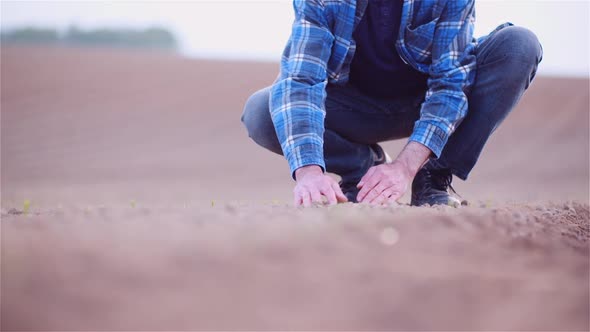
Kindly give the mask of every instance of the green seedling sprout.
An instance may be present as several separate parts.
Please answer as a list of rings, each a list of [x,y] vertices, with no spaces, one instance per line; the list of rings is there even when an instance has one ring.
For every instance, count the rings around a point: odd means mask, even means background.
[[[136,206],[136,202],[133,198],[130,202],[130,206],[133,208],[137,207]]]
[[[213,199],[211,202],[211,207],[214,207],[215,203],[215,202]]]
[[[30,207],[31,203],[30,200],[26,199],[25,201],[24,199],[23,206],[23,212],[24,214],[28,214]]]

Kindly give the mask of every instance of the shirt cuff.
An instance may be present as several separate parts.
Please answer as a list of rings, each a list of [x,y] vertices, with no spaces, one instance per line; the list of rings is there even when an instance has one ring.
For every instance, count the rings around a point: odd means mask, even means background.
[[[439,158],[445,145],[448,140],[449,134],[442,128],[438,125],[432,121],[426,121],[418,120],[415,124],[413,132],[409,139],[410,141],[414,141],[420,143],[425,146],[429,148],[436,157]]]
[[[294,147],[289,151],[285,151],[285,156],[288,161],[291,172],[292,177],[295,181],[295,171],[299,168],[306,166],[313,165],[317,165],[321,167],[323,172],[325,172],[325,163],[323,153],[323,146],[316,144],[310,143],[306,143]]]

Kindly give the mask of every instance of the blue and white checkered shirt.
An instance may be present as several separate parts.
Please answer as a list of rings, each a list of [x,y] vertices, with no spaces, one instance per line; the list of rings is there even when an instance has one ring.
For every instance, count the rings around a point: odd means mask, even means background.
[[[270,102],[271,117],[275,126],[278,138],[293,175],[296,169],[308,165],[319,165],[325,170],[323,148],[326,84],[343,84],[348,81],[350,65],[355,51],[355,43],[351,35],[364,13],[368,0],[294,0],[295,17],[290,38],[283,53],[279,77],[272,87]],[[404,0],[400,31],[395,45],[401,58],[415,69],[429,75],[425,101],[422,105],[420,116],[409,139],[425,145],[438,157],[450,136],[467,113],[467,91],[474,81],[476,60],[473,54],[477,41],[472,37],[475,18],[474,0]]]

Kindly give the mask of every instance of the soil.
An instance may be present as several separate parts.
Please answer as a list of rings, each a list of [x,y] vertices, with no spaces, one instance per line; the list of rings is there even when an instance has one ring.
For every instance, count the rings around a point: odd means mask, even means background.
[[[239,120],[244,102],[252,92],[273,82],[278,67],[277,63],[233,62],[186,59],[167,54],[91,49],[3,46],[1,81],[1,259],[1,330],[502,330],[589,330],[589,236],[589,79],[537,77],[518,106],[491,139],[469,181],[455,180],[454,187],[471,205],[462,207],[409,207],[407,195],[398,206],[376,207],[347,203],[336,206],[299,209],[290,206],[293,185],[285,159],[262,150],[249,139]],[[392,156],[404,145],[403,141],[384,143],[385,148]]]

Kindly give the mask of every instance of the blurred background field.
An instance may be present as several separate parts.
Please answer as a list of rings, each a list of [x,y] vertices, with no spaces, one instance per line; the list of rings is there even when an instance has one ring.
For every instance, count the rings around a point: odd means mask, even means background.
[[[0,34],[0,41],[4,44],[38,44],[56,46],[97,46],[133,48],[139,48],[155,50],[165,50],[176,51],[177,46],[177,42],[173,34],[169,31],[163,28],[153,27],[140,30],[128,28],[105,28],[88,30],[84,30],[74,26],[70,26],[64,33],[57,29],[30,27],[13,28]]]

